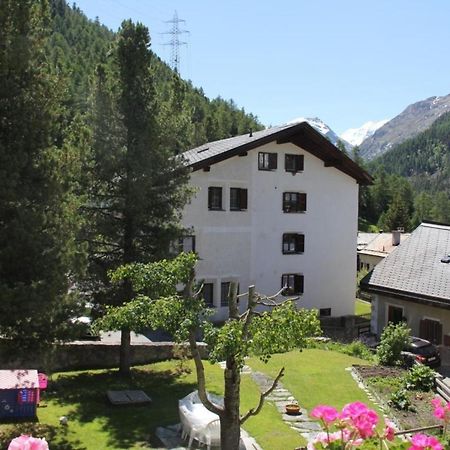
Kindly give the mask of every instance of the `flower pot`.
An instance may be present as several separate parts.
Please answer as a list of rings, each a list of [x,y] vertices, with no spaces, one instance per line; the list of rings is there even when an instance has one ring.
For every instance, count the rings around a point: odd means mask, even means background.
[[[297,404],[289,404],[285,406],[286,412],[289,415],[297,415],[301,414],[300,410],[300,406]]]

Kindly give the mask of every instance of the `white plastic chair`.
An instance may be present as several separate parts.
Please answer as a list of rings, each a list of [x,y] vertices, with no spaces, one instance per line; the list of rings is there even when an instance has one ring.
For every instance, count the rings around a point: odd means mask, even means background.
[[[200,430],[198,430],[198,434],[197,439],[200,444],[204,444],[207,446],[207,450],[210,450],[211,446],[220,446],[220,420],[216,419],[208,423],[205,427]]]

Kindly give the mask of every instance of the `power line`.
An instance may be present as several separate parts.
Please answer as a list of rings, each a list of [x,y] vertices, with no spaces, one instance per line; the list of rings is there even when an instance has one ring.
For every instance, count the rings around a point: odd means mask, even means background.
[[[179,26],[180,23],[184,23],[187,22],[183,19],[179,18],[176,10],[172,19],[164,22],[167,23],[172,24],[172,29],[169,31],[160,34],[166,34],[170,35],[170,41],[162,44],[171,46],[171,66],[173,70],[179,73],[180,61],[180,46],[187,45],[187,42],[180,41],[180,35],[189,33],[189,31],[180,29]]]

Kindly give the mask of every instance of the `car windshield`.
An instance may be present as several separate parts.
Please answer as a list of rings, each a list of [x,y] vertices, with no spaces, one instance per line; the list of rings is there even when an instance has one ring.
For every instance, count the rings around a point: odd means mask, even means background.
[[[425,356],[429,356],[433,355],[437,352],[436,351],[435,347],[431,344],[425,344],[427,345],[422,345],[418,347],[414,346],[414,345],[410,347],[410,351],[415,354],[419,354]]]

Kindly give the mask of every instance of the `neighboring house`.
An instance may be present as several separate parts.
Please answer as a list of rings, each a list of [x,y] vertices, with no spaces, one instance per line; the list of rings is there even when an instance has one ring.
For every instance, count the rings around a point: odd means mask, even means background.
[[[399,230],[388,233],[374,233],[358,232],[357,249],[357,266],[358,270],[371,270],[403,242],[410,237],[410,233],[404,233]]]
[[[374,268],[361,282],[360,287],[364,291],[372,295],[372,318],[371,327],[373,332],[379,335],[388,322],[398,323],[405,320],[411,329],[413,335],[427,339],[439,344],[444,343],[450,346],[450,226],[434,223],[424,222],[413,232],[407,241],[403,243]]]
[[[185,250],[195,249],[200,258],[197,267],[197,279],[204,281],[204,295],[206,302],[217,311],[212,319],[216,321],[226,320],[228,312],[228,288],[231,281],[239,282],[240,292],[246,292],[249,285],[255,285],[258,292],[272,295],[285,286],[284,295],[301,296],[299,306],[319,308],[322,315],[341,315],[353,313],[355,293],[355,262],[354,240],[357,233],[358,184],[370,184],[370,176],[312,127],[304,123],[276,127],[203,145],[182,154],[192,168],[191,183],[198,190],[183,212],[183,224],[193,232],[182,241]]]

